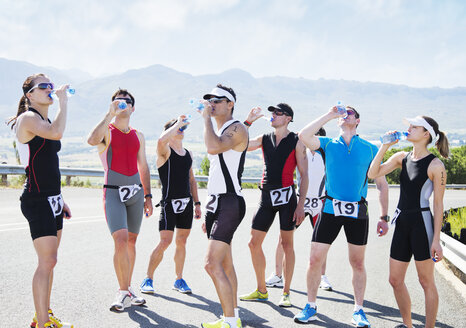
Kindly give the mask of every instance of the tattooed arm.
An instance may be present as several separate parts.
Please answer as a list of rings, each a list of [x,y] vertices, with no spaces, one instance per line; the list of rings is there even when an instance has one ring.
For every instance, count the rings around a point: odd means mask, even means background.
[[[248,142],[248,132],[244,125],[238,122],[233,124],[226,129],[220,137],[214,132],[213,127],[211,120],[205,121],[204,138],[207,149],[207,152],[212,155],[218,154],[227,151],[231,149],[238,151],[243,151],[246,149]]]
[[[429,179],[433,181],[433,190],[434,194],[433,201],[434,229],[434,234],[431,249],[431,256],[434,257],[436,256],[438,261],[443,258],[443,252],[442,248],[440,244],[440,234],[443,216],[443,209],[444,211],[443,201],[446,184],[447,177],[444,165],[440,160],[436,158],[430,164],[428,168],[428,173]]]

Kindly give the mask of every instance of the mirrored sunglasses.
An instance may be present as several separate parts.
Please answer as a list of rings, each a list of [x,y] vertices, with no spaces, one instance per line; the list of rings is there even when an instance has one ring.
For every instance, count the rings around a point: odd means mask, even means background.
[[[50,82],[42,82],[44,83],[40,83],[32,87],[28,92],[32,92],[33,90],[37,88],[43,90],[44,90],[48,88],[52,90],[54,90],[54,84]]]

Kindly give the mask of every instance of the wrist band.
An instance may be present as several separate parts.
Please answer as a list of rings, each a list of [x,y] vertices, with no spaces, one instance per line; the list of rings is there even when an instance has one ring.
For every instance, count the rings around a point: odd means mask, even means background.
[[[242,123],[245,123],[243,124],[249,127],[253,124],[252,123],[246,120]]]
[[[198,201],[194,203],[195,207],[197,205],[201,205],[201,203],[202,202]]]
[[[145,198],[150,197],[148,198],[152,198],[152,194],[147,194],[143,197]]]

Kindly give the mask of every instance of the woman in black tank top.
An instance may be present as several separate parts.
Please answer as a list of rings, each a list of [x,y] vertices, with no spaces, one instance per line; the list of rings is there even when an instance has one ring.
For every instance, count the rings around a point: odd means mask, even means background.
[[[374,178],[388,174],[397,168],[401,168],[400,179],[400,197],[397,210],[392,221],[397,223],[393,237],[390,256],[390,274],[389,281],[393,288],[395,296],[405,327],[412,327],[411,310],[411,302],[407,287],[404,282],[407,269],[412,255],[414,255],[419,280],[425,294],[426,312],[426,317],[425,327],[434,327],[438,308],[438,295],[434,278],[434,264],[443,259],[443,252],[440,243],[440,233],[443,214],[443,199],[447,177],[444,165],[438,158],[429,152],[427,147],[433,140],[442,157],[448,158],[449,152],[448,141],[444,133],[440,131],[437,122],[428,116],[418,116],[411,119],[405,119],[405,123],[409,124],[407,140],[413,144],[413,149],[411,153],[401,152],[395,153],[385,163],[380,164],[385,153],[391,145],[396,144],[398,140],[388,144],[383,144],[371,164],[368,174],[368,178]],[[429,198],[433,190],[434,195],[433,200],[433,217],[430,212]],[[380,231],[382,236],[387,231]]]
[[[23,95],[19,103],[17,114],[9,120],[15,132],[21,160],[26,172],[26,181],[21,198],[21,209],[24,215],[29,222],[32,239],[38,258],[38,266],[33,277],[33,295],[36,313],[30,326],[39,328],[48,327],[73,327],[68,324],[59,321],[50,310],[50,293],[52,286],[53,270],[57,260],[57,252],[60,241],[63,218],[71,218],[71,212],[61,195],[61,180],[59,168],[58,153],[61,147],[60,143],[65,127],[67,108],[66,84],[55,91],[59,102],[59,109],[52,123],[48,118],[48,110],[53,101],[51,94],[54,88],[48,77],[43,74],[35,74],[27,78],[23,84]]]

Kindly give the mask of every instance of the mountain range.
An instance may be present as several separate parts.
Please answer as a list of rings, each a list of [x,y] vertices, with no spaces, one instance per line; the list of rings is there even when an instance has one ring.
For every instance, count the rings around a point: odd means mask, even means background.
[[[64,138],[87,135],[92,128],[102,119],[108,108],[113,92],[119,88],[128,89],[136,98],[136,110],[133,115],[131,125],[144,133],[147,138],[156,138],[161,132],[165,122],[181,114],[192,114],[193,120],[186,133],[186,141],[197,143],[202,141],[202,122],[198,114],[189,106],[190,98],[200,98],[219,83],[233,87],[237,95],[234,114],[237,119],[244,120],[251,107],[258,106],[264,108],[282,102],[288,103],[295,110],[294,122],[289,125],[291,130],[299,130],[311,121],[324,113],[338,101],[356,108],[361,113],[361,123],[358,130],[361,135],[370,140],[375,140],[387,130],[406,130],[401,118],[422,115],[431,116],[439,122],[440,129],[448,133],[450,139],[466,140],[466,108],[466,87],[448,88],[419,88],[384,83],[321,79],[315,80],[277,76],[256,78],[247,72],[239,69],[232,69],[221,73],[194,76],[160,65],[153,65],[145,68],[128,70],[124,73],[95,78],[84,72],[77,70],[62,70],[50,67],[41,67],[25,62],[0,58],[0,116],[6,119],[16,113],[17,105],[22,93],[21,86],[26,77],[32,74],[41,72],[47,74],[56,85],[71,83],[76,90],[76,95],[69,100],[69,114]],[[250,130],[252,137],[270,130],[266,120],[260,120]],[[335,122],[329,122],[326,126],[329,135],[336,135],[338,131]],[[10,129],[2,124],[0,135],[4,137],[11,137]]]

